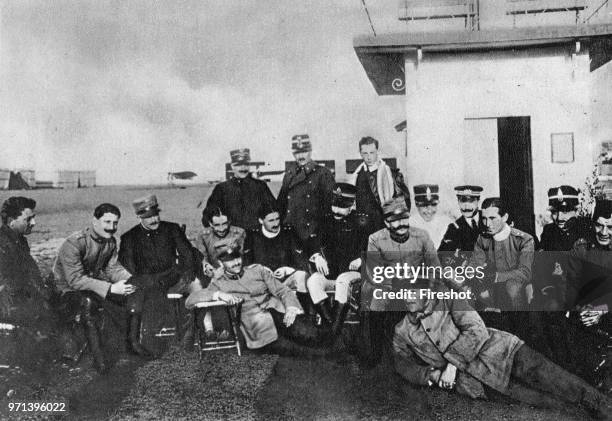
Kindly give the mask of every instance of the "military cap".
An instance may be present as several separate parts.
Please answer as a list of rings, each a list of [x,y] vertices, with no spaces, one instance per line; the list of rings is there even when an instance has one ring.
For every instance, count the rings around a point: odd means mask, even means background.
[[[400,219],[409,218],[410,212],[406,204],[403,196],[399,196],[385,203],[382,207],[383,212],[383,216],[386,221],[391,222]]]
[[[559,211],[571,211],[577,209],[579,202],[579,192],[571,186],[565,185],[548,189],[548,198],[550,210]]]
[[[311,143],[308,134],[302,134],[300,135],[296,135],[292,137],[292,152],[307,152],[312,150]]]
[[[593,215],[593,220],[597,220],[599,217],[603,217],[604,219],[608,219],[612,218],[612,200],[604,199],[596,199],[595,209]]]
[[[239,247],[226,247],[219,252],[218,256],[218,260],[221,261],[229,261],[243,256]]]
[[[348,183],[335,183],[333,190],[333,194],[332,205],[339,207],[348,207],[352,206],[355,201],[357,190],[356,186]]]
[[[157,199],[155,195],[147,195],[147,196],[134,200],[132,204],[133,207],[137,216],[141,218],[147,218],[153,216],[158,215],[160,211],[158,204]]]
[[[480,186],[472,185],[460,185],[462,186],[457,186],[453,189],[456,191],[456,196],[459,197],[474,197],[479,198],[481,193],[484,189]]]
[[[248,164],[250,161],[250,150],[247,148],[240,148],[242,149],[238,149],[230,151],[231,163],[234,164]]]
[[[420,185],[415,185],[413,188],[415,197],[414,195],[415,202],[417,206],[422,206],[431,204],[434,205],[438,204],[439,200],[439,186],[435,184],[424,184]]]

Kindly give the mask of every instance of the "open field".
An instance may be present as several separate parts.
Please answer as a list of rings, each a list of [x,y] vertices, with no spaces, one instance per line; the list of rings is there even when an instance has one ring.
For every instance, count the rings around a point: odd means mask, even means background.
[[[210,419],[302,419],[451,420],[584,420],[587,414],[576,408],[545,410],[515,403],[498,396],[490,401],[475,401],[438,389],[414,388],[395,375],[388,362],[373,369],[362,369],[351,356],[344,362],[298,360],[293,358],[258,355],[249,351],[240,359],[232,351],[211,354],[200,362],[195,354],[173,348],[159,360],[145,363],[137,359],[121,359],[108,376],[100,376],[92,369],[89,358],[84,358],[78,367],[70,370],[57,367],[44,377],[6,377],[0,371],[0,418],[8,415],[3,411],[9,401],[67,401],[70,414],[65,419]],[[123,215],[119,228],[119,235],[138,222],[131,207],[131,200],[149,193],[158,194],[163,219],[187,225],[187,236],[193,239],[201,227],[200,219],[205,200],[211,191],[212,186],[194,186],[183,189],[172,189],[160,187],[104,187],[74,190],[0,191],[0,200],[13,195],[23,195],[37,199],[37,225],[29,239],[33,252],[45,250],[44,259],[37,255],[43,271],[48,270],[55,250],[63,237],[88,225],[94,206],[104,201],[119,205]],[[272,185],[275,195],[280,186]]]

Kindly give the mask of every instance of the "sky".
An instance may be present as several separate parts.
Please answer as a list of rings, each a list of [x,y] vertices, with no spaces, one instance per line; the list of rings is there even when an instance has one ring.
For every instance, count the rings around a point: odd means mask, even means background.
[[[404,138],[392,128],[405,118],[403,96],[377,96],[352,48],[353,36],[373,33],[360,0],[197,0],[170,1],[138,0],[52,1],[0,0],[0,169],[35,168],[38,179],[48,179],[55,170],[96,170],[98,184],[139,184],[164,182],[169,171],[194,171],[204,179],[222,179],[231,148],[250,147],[253,160],[270,162],[272,169],[283,169],[285,160],[291,160],[290,139],[295,134],[309,133],[315,159],[336,159],[338,169],[346,158],[359,158],[357,143],[362,136],[373,136],[381,140],[383,157],[402,154]],[[407,25],[398,21],[397,0],[366,0],[377,33],[404,31]],[[493,13],[497,0],[485,1],[483,11]]]

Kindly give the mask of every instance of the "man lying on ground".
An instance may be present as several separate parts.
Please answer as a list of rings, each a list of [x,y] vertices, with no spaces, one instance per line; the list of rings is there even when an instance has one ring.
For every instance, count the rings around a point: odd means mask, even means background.
[[[486,398],[485,391],[489,388],[518,400],[532,404],[549,407],[558,407],[560,401],[582,405],[600,419],[612,419],[612,402],[604,395],[578,377],[566,371],[526,345],[518,337],[506,332],[486,327],[477,312],[473,310],[465,300],[430,300],[420,297],[421,290],[431,288],[429,281],[418,280],[405,288],[414,293],[406,298],[407,316],[395,327],[394,344],[394,360],[396,371],[411,383],[451,389],[474,398]],[[445,290],[440,286],[431,286],[432,290]]]
[[[274,277],[270,270],[258,264],[243,267],[242,255],[240,249],[226,249],[218,255],[224,269],[224,273],[213,279],[207,288],[191,293],[186,302],[187,309],[193,309],[198,302],[221,300],[232,305],[242,302],[241,315],[241,329],[248,348],[275,353],[299,356],[309,356],[324,355],[324,350],[316,347],[325,343],[329,335],[326,330],[317,328],[305,314],[293,292]]]

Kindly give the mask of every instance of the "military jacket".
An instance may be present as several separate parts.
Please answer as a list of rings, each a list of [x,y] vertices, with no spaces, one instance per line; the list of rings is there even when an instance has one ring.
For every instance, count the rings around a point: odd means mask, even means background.
[[[432,220],[428,222],[424,220],[418,212],[410,216],[409,221],[410,225],[424,230],[428,233],[436,249],[440,246],[445,233],[451,220],[450,218],[445,215],[438,213],[434,216]]]
[[[283,224],[293,226],[300,239],[305,242],[319,235],[324,216],[331,211],[332,192],[334,184],[334,178],[332,174],[326,167],[311,162],[302,167],[295,164],[286,171],[277,200]]]
[[[268,186],[264,181],[258,180],[249,175],[242,179],[234,177],[227,181],[217,184],[207,201],[206,208],[218,207],[226,212],[232,225],[246,229],[256,228],[259,226],[258,217],[259,212],[265,204],[271,204],[275,203],[275,199]]]
[[[146,230],[140,223],[121,236],[119,255],[119,260],[126,269],[134,274],[156,274],[167,272],[167,276],[176,278],[176,282],[181,274],[185,273],[191,282],[195,278],[196,264],[191,246],[179,225],[171,222],[161,221],[157,230]]]
[[[277,236],[269,238],[264,235],[261,228],[248,231],[244,247],[244,260],[245,264],[250,264],[257,263],[267,267],[273,271],[281,267],[286,266],[298,270],[308,271],[308,252],[291,226],[283,226]]]
[[[217,237],[211,227],[204,228],[197,243],[197,247],[203,256],[203,260],[216,267],[221,266],[218,257],[219,254],[223,249],[230,248],[234,249],[239,248],[243,251],[246,234],[245,230],[239,227],[234,226],[230,226],[228,234],[222,238]]]
[[[598,305],[607,304],[609,309],[612,310],[612,248],[608,246],[601,246],[592,234],[589,238],[582,238],[576,241],[569,255],[567,275],[566,309],[570,309],[587,304]]]
[[[477,238],[484,229],[484,227],[480,213],[479,214],[478,221],[475,227],[470,225],[464,216],[458,217],[453,223],[449,224],[440,245],[438,249],[440,251],[458,251],[469,252],[473,251]]]

